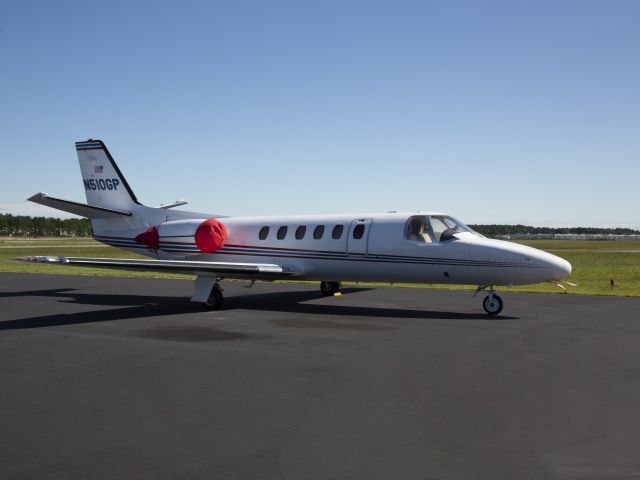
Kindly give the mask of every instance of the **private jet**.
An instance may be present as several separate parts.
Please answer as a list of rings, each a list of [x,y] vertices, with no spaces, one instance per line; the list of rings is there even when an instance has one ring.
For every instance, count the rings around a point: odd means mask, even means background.
[[[339,294],[343,281],[366,282],[478,285],[476,292],[487,291],[482,306],[488,315],[497,315],[503,310],[503,302],[494,287],[551,282],[559,284],[571,271],[570,263],[559,257],[537,249],[510,242],[486,238],[452,216],[443,213],[399,212],[364,214],[275,216],[250,217],[190,212],[172,209],[187,202],[181,201],[155,208],[141,204],[102,140],[89,140],[75,143],[87,204],[39,193],[29,197],[30,201],[90,219],[94,238],[99,242],[143,255],[151,259],[134,259],[42,256],[18,257],[22,261],[117,269],[184,273],[196,275],[192,301],[199,302],[210,311],[223,307],[223,295],[220,283],[223,279],[273,280],[288,279],[320,281],[320,294],[327,296]]]

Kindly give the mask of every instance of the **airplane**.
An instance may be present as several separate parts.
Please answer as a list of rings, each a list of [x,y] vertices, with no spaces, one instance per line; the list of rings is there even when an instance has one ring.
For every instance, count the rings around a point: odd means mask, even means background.
[[[87,204],[53,197],[45,193],[34,194],[27,200],[91,219],[93,238],[102,243],[141,254],[152,259],[131,259],[41,256],[20,257],[16,260],[76,266],[184,273],[196,275],[192,301],[200,302],[206,310],[219,310],[223,305],[222,280],[226,278],[260,280],[293,279],[319,281],[321,295],[338,295],[343,281],[366,282],[479,285],[475,292],[488,291],[482,305],[487,315],[498,315],[505,304],[494,287],[550,282],[560,285],[572,269],[571,264],[562,258],[534,248],[510,242],[486,238],[450,215],[441,213],[397,212],[366,214],[276,216],[245,217],[171,210],[187,202],[181,201],[153,208],[140,203],[106,146],[101,140],[90,139],[75,143],[86,196]]]

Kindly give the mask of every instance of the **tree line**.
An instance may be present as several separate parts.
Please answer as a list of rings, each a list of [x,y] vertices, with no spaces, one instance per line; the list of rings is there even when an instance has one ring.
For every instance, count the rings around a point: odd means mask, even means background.
[[[486,236],[525,234],[581,234],[604,235],[625,235],[640,234],[640,231],[628,228],[606,228],[584,227],[562,227],[558,228],[544,227],[536,227],[524,225],[506,225],[468,225],[474,230]]]
[[[72,237],[77,236],[86,237],[92,235],[90,220],[83,218],[78,219],[76,218],[63,219],[48,217],[19,216],[8,214],[0,214],[0,236],[21,236],[38,237],[42,236],[53,237]]]
[[[75,218],[63,219],[48,217],[19,216],[8,214],[0,214],[0,236],[53,236],[68,237],[79,236],[84,237],[92,235],[90,220],[83,218]],[[624,228],[567,227],[556,228],[546,227],[536,227],[524,225],[468,225],[481,234],[489,237],[501,235],[530,234],[591,234],[606,235],[610,234],[617,235],[640,234],[639,230]]]

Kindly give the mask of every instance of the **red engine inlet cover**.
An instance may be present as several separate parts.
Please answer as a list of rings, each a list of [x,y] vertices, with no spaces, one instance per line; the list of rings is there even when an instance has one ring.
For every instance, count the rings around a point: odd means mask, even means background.
[[[207,253],[211,253],[223,247],[227,235],[227,231],[224,224],[214,219],[207,219],[198,226],[195,233],[195,242],[201,252]]]
[[[152,250],[159,250],[159,234],[157,229],[154,225],[142,233],[136,236],[134,239],[137,242],[145,244]]]

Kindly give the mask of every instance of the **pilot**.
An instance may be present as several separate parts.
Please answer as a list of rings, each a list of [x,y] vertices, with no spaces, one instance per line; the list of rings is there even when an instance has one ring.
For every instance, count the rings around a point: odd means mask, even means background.
[[[412,219],[409,223],[407,227],[407,238],[408,240],[420,243],[432,243],[432,239],[428,232],[428,228],[425,219],[421,217],[417,217]]]
[[[432,239],[428,232],[428,228],[427,227],[426,222],[423,221],[420,227],[418,235],[419,241],[423,242],[424,243],[432,243]]]

